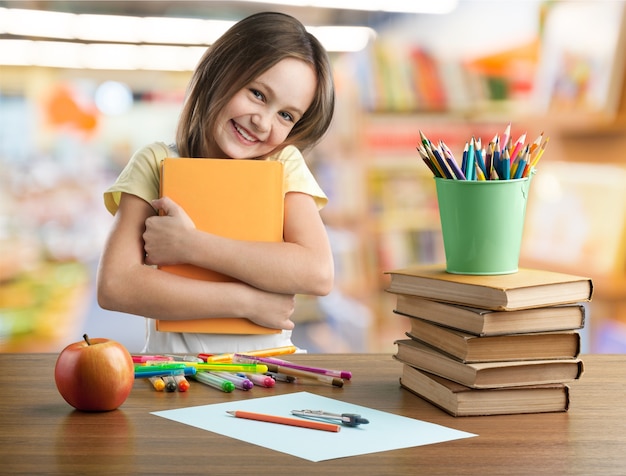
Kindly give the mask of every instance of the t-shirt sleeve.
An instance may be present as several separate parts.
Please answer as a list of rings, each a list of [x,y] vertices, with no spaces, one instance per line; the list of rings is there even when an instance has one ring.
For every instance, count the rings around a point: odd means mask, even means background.
[[[279,153],[276,159],[283,163],[285,180],[284,185],[284,193],[293,192],[299,192],[307,194],[313,197],[319,209],[323,208],[328,202],[328,198],[317,182],[307,165],[302,154],[296,147],[288,146]]]
[[[131,158],[116,180],[115,183],[104,192],[104,202],[107,209],[111,214],[115,215],[119,207],[120,199],[122,193],[128,193],[136,196],[148,202],[159,197],[160,183],[159,173],[162,160],[167,157],[174,155],[164,143],[155,143],[138,150]]]

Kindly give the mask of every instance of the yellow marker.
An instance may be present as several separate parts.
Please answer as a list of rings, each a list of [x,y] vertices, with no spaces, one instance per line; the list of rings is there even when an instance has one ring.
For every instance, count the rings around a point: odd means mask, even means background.
[[[259,357],[268,357],[280,355],[291,354],[296,352],[297,348],[296,346],[284,346],[282,347],[272,348],[256,350],[257,351],[237,352],[246,355],[251,355]],[[224,354],[219,354],[207,357],[206,361],[207,363],[216,362],[232,362],[233,353],[228,353]]]
[[[165,383],[161,377],[159,376],[153,376],[155,377],[150,377],[149,380],[153,386],[156,391],[163,391],[165,388]]]
[[[212,362],[205,363],[189,362],[184,362],[184,366],[195,368],[196,371],[213,371],[236,372],[267,373],[268,369],[267,365],[260,364],[234,363]],[[148,368],[151,367],[151,362],[146,362]]]

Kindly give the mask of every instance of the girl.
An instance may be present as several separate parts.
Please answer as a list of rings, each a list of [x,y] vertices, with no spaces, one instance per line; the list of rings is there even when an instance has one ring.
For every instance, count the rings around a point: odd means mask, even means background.
[[[238,22],[207,50],[193,75],[178,125],[175,145],[155,143],[137,151],[104,197],[106,208],[116,216],[99,264],[97,285],[99,305],[104,308],[148,317],[147,336],[144,352],[203,353],[235,352],[290,345],[295,294],[327,295],[333,286],[333,263],[329,242],[319,212],[327,200],[305,163],[301,152],[317,144],[329,127],[334,109],[334,88],[329,58],[321,45],[297,19],[278,13],[259,13]],[[178,205],[166,197],[159,198],[159,167],[163,158],[172,156],[267,160],[283,162],[286,188],[284,199],[284,237],[281,243],[251,242],[228,239],[196,230],[192,221]],[[155,319],[194,319],[226,316],[248,318],[258,324],[282,330],[279,334],[258,335],[206,334],[184,334],[155,331]],[[155,265],[190,263],[237,278],[240,282],[220,283],[188,279],[158,270]]]

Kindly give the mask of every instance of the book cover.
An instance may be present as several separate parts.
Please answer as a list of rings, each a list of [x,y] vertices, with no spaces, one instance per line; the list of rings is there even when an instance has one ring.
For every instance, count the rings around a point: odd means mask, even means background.
[[[444,378],[417,369],[405,364],[403,368],[399,385],[454,416],[477,416],[515,414],[559,412],[564,412],[568,410],[570,401],[568,385],[562,384],[550,384],[531,386],[498,388],[492,389],[473,389]]]
[[[539,269],[521,268],[516,273],[499,275],[463,275],[447,273],[444,265],[419,265],[387,272],[391,277],[388,291],[392,293],[414,295],[430,299],[493,310],[513,310],[590,301],[593,293],[593,284],[590,278]]]
[[[442,302],[409,295],[397,294],[395,313],[406,317],[424,319],[448,327],[456,329],[472,334],[482,336],[500,335],[522,333],[560,331],[580,329],[584,327],[586,314],[586,310],[584,304],[575,304],[543,307],[509,311],[496,311]]]
[[[411,319],[411,331],[406,333],[408,337],[424,343],[464,363],[560,359],[574,359],[580,354],[580,335],[574,331],[516,334],[493,336],[477,336],[441,326],[419,319]]]
[[[161,175],[161,196],[168,196],[183,208],[200,230],[234,239],[253,241],[282,241],[284,208],[283,185],[283,163],[274,161],[218,159],[165,158],[162,164]],[[233,334],[262,334],[279,333],[281,329],[273,329],[260,326],[245,318],[226,318],[189,319],[185,320],[156,320],[156,330],[167,332],[224,333]],[[164,271],[191,278],[212,281],[236,281],[232,277],[191,265],[183,264],[159,267]]]
[[[427,345],[412,339],[396,340],[397,352],[393,357],[401,362],[472,388],[492,388],[564,383],[580,378],[583,372],[583,362],[579,359],[540,360],[503,362],[463,363],[448,356]]]

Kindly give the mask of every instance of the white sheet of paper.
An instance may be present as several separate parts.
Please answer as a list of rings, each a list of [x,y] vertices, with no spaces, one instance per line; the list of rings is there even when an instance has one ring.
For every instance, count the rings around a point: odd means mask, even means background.
[[[332,459],[436,443],[477,436],[473,434],[422,421],[336,400],[305,392],[290,394],[155,412],[151,414],[216,433],[315,462]],[[342,426],[340,431],[336,433],[237,418],[225,413],[229,410],[242,410],[275,415],[292,417],[291,410],[324,410],[333,413],[358,413],[371,423],[352,427]]]

